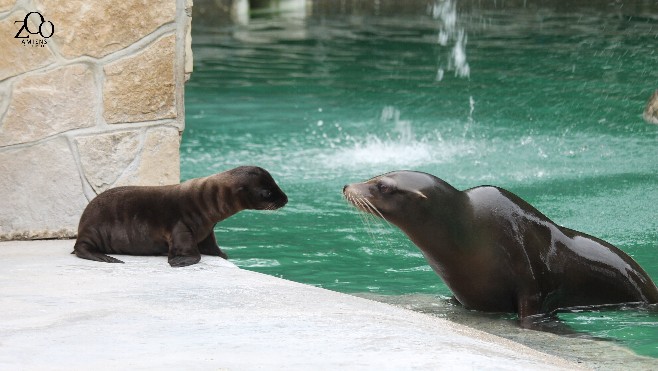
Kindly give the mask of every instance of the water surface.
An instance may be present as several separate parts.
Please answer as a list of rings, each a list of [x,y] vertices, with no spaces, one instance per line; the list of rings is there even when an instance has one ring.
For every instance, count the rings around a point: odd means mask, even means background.
[[[195,25],[193,40],[195,67],[186,89],[186,126],[181,147],[182,179],[203,176],[244,164],[256,164],[269,170],[289,197],[289,205],[277,212],[243,212],[216,226],[217,241],[240,267],[343,292],[404,297],[425,294],[442,304],[451,292],[429,267],[418,250],[400,231],[381,223],[365,224],[341,197],[341,186],[393,170],[408,169],[430,172],[462,189],[484,184],[502,186],[524,198],[557,223],[605,239],[629,253],[658,281],[658,126],[646,124],[640,116],[647,99],[658,85],[658,18],[622,16],[587,8],[566,12],[520,8],[461,12],[452,25],[445,9],[428,8],[418,13],[385,15],[316,14],[308,10],[305,17],[253,13],[247,24]],[[611,339],[641,354],[658,357],[658,316],[642,311],[568,313],[559,317],[573,328],[596,337]]]

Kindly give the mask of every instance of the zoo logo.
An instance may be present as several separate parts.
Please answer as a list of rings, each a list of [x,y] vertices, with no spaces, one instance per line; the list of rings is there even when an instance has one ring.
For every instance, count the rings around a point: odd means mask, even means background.
[[[38,12],[29,12],[22,21],[16,21],[13,23],[23,23],[22,27],[18,31],[14,38],[23,39],[29,39],[31,35],[40,35],[44,40],[53,36],[55,29],[54,24],[50,21],[46,21],[42,14]],[[29,28],[28,20],[32,14],[37,14],[40,18],[40,22],[38,27],[38,31],[34,32]],[[43,40],[39,43],[36,42],[32,43],[31,40],[24,40],[21,42],[25,45],[38,44],[45,45],[47,42]],[[44,24],[50,24],[50,32],[47,36],[44,33]],[[48,32],[48,27],[46,27],[45,32]],[[28,32],[24,35],[24,31]]]

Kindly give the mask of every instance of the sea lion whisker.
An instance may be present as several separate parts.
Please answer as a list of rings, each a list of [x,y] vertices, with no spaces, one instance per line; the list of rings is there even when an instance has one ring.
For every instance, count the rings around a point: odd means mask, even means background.
[[[372,240],[375,240],[375,236],[371,220],[374,216],[370,213],[367,205],[363,202],[363,198],[359,197],[355,197],[351,200],[353,200],[354,204],[360,212],[358,213],[365,227],[368,234]]]
[[[354,196],[351,200],[352,203],[355,207],[359,213],[360,216],[364,216],[362,215],[367,214],[367,212],[364,208],[364,206],[362,202],[359,198],[355,197]]]
[[[349,196],[351,197],[350,200],[355,207],[360,211],[363,211],[363,208],[362,203],[361,203],[359,198],[355,196]]]
[[[351,196],[344,194],[343,197],[346,203],[351,206],[353,207],[355,206],[351,199]]]
[[[367,202],[367,200],[363,198],[359,198],[359,202],[361,206],[362,211],[364,211],[366,217],[371,218],[375,217],[374,216],[374,213],[371,207]]]
[[[372,202],[366,199],[363,200],[371,207],[372,211],[373,210],[390,226],[391,226],[391,224],[383,215],[377,208],[377,207],[372,204]]]
[[[367,217],[373,220],[377,220],[375,215],[377,211],[376,211],[368,201],[367,199],[362,198],[360,201],[363,207],[366,212]]]
[[[376,241],[375,233],[371,217],[366,213],[360,213],[362,214],[361,218],[367,233],[369,237],[372,241]]]
[[[379,219],[375,216],[377,215],[382,219],[388,223],[390,226],[390,224],[378,209],[373,205],[371,201],[364,197],[360,197],[359,199],[362,211],[363,211],[370,215],[373,219],[374,220]]]
[[[349,204],[357,209],[359,215],[362,219],[372,212],[370,210],[363,201],[363,198],[351,195],[345,195],[345,199]]]
[[[380,223],[379,218],[374,215],[379,212],[372,209],[374,206],[363,197],[357,196],[350,194],[344,194],[345,200],[352,206],[356,209],[359,216],[366,230],[366,232],[374,243],[379,245],[381,242],[376,236],[374,229],[373,222]]]
[[[355,207],[359,213],[360,214],[362,214],[362,212],[367,212],[363,209],[363,205],[362,203],[359,199],[358,197],[349,195],[348,201],[352,204],[351,205]]]
[[[390,224],[381,214],[377,209],[370,201],[365,198],[360,198],[360,201],[363,206],[365,213],[363,213],[365,218],[367,221],[370,237],[378,244],[382,243],[381,239],[377,238],[375,224],[382,225],[382,220],[390,226]],[[377,215],[382,216],[378,219]]]
[[[363,201],[362,199],[357,199],[357,200],[359,207],[360,211],[365,212],[365,214],[369,214],[370,212],[370,211],[367,206]]]

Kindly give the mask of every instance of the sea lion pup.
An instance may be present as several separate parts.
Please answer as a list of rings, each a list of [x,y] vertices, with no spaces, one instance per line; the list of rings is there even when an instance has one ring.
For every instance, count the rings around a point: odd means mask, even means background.
[[[452,291],[456,299],[467,308],[490,312],[517,312],[523,327],[532,327],[544,316],[552,315],[560,309],[589,308],[606,305],[633,303],[658,303],[658,289],[646,272],[629,256],[614,246],[598,238],[557,225],[525,201],[508,191],[492,186],[482,186],[460,191],[433,175],[410,171],[396,171],[373,178],[365,182],[346,185],[343,190],[344,197],[358,209],[384,219],[400,228],[422,252],[430,265]]]
[[[124,263],[105,254],[149,255],[168,255],[169,264],[173,267],[182,267],[198,263],[202,254],[228,258],[217,244],[213,230],[215,224],[245,209],[272,210],[282,207],[287,203],[287,197],[267,171],[259,167],[243,166],[203,178],[195,178],[178,185],[158,186],[129,186],[110,189],[100,194],[89,203],[82,214],[78,229],[78,235],[73,251],[79,258],[112,263]]]

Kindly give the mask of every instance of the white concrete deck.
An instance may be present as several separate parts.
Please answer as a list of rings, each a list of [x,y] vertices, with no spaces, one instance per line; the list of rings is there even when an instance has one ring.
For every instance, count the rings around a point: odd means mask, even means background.
[[[576,369],[578,365],[544,354],[510,341],[437,318],[376,302],[239,269],[222,259],[204,256],[199,264],[184,268],[170,269],[165,257],[120,256],[127,264],[110,264],[83,260],[71,255],[73,240],[24,242],[0,242],[0,370],[99,370],[114,369],[201,370],[220,369],[241,370],[260,369],[311,370],[326,369],[367,370],[510,369]]]

